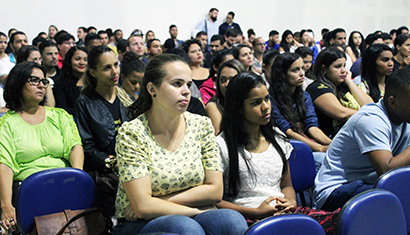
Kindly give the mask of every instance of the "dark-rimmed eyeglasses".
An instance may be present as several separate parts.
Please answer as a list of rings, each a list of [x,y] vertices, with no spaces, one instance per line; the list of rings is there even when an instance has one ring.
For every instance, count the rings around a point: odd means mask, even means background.
[[[50,83],[48,79],[45,78],[41,79],[38,77],[34,76],[30,76],[27,82],[31,85],[34,86],[38,86],[41,81],[46,88],[47,88],[49,84]]]

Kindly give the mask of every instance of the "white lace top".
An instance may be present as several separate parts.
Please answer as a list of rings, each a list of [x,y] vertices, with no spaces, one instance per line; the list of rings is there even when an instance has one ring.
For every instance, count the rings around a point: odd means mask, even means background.
[[[279,154],[271,143],[264,153],[252,153],[246,150],[245,149],[246,156],[250,161],[250,166],[255,175],[255,180],[253,180],[242,157],[239,156],[239,166],[240,190],[236,198],[232,198],[224,195],[224,200],[231,202],[243,207],[252,208],[257,208],[265,200],[269,197],[284,197],[280,187],[280,182],[283,167],[283,163]],[[224,171],[224,191],[227,192],[229,181],[228,175],[229,169],[229,158],[227,146],[224,139],[224,135],[222,132],[216,139],[220,149],[221,159]],[[286,139],[282,139],[277,137],[276,140],[284,152],[287,160],[288,160],[293,149],[292,145]],[[282,133],[277,127],[274,128],[277,132]]]

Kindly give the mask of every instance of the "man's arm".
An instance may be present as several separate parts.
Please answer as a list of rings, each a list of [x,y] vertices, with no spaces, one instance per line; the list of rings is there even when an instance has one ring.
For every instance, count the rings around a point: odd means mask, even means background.
[[[395,168],[407,165],[410,165],[410,146],[403,151],[403,152],[398,155],[393,157],[392,153],[390,151],[386,150],[378,150],[372,151],[367,153],[370,160],[377,173],[379,176],[388,171]]]

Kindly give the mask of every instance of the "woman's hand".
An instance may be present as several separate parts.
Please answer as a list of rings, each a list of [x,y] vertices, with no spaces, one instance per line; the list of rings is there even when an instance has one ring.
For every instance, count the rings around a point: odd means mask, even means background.
[[[348,70],[345,78],[344,81],[346,84],[347,86],[350,82],[353,83],[354,83],[352,79],[352,72],[349,71]]]
[[[290,213],[295,211],[296,207],[296,203],[294,200],[290,200],[286,198],[275,198],[276,200],[276,207],[278,211],[273,215],[276,215]]]
[[[137,221],[138,219],[137,215],[134,212],[130,203],[125,209],[124,211],[125,217],[126,220],[131,221]]]
[[[410,56],[408,56],[405,58],[404,59],[399,68],[400,69],[406,68],[410,63]]]
[[[259,219],[263,219],[267,217],[271,216],[278,212],[278,209],[270,204],[271,202],[276,200],[278,198],[272,197],[270,197],[263,201],[258,208],[255,208],[255,215],[251,218]]]
[[[7,207],[2,207],[1,226],[9,233],[10,233],[16,230],[17,227],[15,226],[17,225],[16,221],[15,208],[12,206],[5,206]]]

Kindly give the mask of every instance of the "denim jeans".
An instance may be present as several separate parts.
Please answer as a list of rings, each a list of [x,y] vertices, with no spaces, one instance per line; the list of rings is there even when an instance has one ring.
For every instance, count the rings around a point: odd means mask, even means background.
[[[146,235],[151,234],[162,234],[160,233],[187,235],[242,235],[247,230],[248,226],[243,216],[236,211],[227,209],[217,209],[215,210],[211,210],[200,214],[192,218],[180,215],[168,215],[159,217],[150,221],[141,220],[134,222],[124,222],[116,226],[114,233],[114,235],[127,234],[142,234]]]
[[[321,209],[327,211],[333,211],[339,208],[342,208],[347,201],[356,195],[368,190],[374,188],[374,184],[367,184],[365,183],[361,180],[357,180],[349,183],[347,183],[335,189],[328,197]]]

